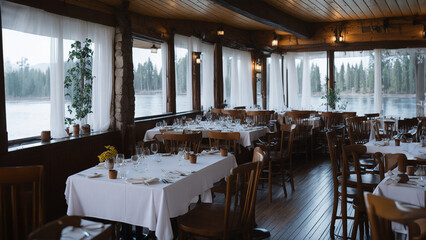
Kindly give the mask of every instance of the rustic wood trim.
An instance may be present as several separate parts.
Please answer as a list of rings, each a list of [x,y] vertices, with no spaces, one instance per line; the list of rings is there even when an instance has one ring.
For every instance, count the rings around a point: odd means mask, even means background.
[[[267,109],[267,61],[266,56],[262,56],[261,59],[261,69],[262,67],[261,74],[261,79],[262,97],[262,107],[263,109]]]
[[[193,105],[193,110],[201,110],[201,90],[200,86],[201,86],[200,72],[201,64],[197,63],[196,64],[196,59],[201,57],[201,52],[192,52],[192,79]]]
[[[328,81],[327,85],[329,89],[330,88],[334,90],[335,85],[334,68],[334,51],[330,50],[327,51],[328,69]],[[326,89],[327,91],[329,90],[327,89]]]
[[[3,54],[3,49],[4,48],[0,47],[0,155],[8,152],[8,136],[6,122],[6,109],[5,104],[6,100],[5,95],[5,84]],[[3,46],[2,41],[2,32],[0,32],[0,46]],[[1,5],[0,7],[0,27],[1,25]]]
[[[35,0],[8,0],[8,1],[24,5],[31,7],[40,9],[51,13],[69,17],[100,24],[110,26],[115,26],[115,21],[114,16],[112,13],[115,10],[111,7],[110,12],[111,10],[111,14],[90,9],[70,4],[64,1],[50,0],[41,0],[43,1]]]
[[[221,108],[223,105],[224,96],[223,89],[223,62],[222,55],[223,57],[222,50],[222,44],[220,41],[215,45],[214,58],[214,104],[215,108]]]
[[[257,60],[257,59],[254,52],[251,52],[252,64],[252,83],[253,101],[253,105],[257,105],[257,80],[256,75],[257,73],[255,68]]]
[[[244,16],[272,27],[276,29],[294,34],[296,36],[306,39],[312,37],[308,27],[308,23],[301,20],[283,12],[261,1],[255,0],[242,1],[238,0],[211,0],[214,2],[224,7]]]
[[[167,95],[167,112],[174,113],[176,113],[176,97],[175,66],[175,58],[174,37],[174,31],[171,31],[170,36],[168,40],[168,67],[167,72],[168,70]]]

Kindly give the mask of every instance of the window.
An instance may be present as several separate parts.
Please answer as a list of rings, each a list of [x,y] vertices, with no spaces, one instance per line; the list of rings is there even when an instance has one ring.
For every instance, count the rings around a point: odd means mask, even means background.
[[[40,135],[41,131],[46,129],[50,129],[50,77],[49,73],[50,53],[50,38],[48,37],[5,29],[3,27],[3,48],[5,77],[6,113],[8,139],[12,140]]]
[[[159,45],[137,39],[133,39],[133,64],[134,78],[135,100],[135,118],[162,114],[166,113],[165,90],[165,80],[163,83],[162,70],[163,72],[162,63],[162,50]],[[151,51],[152,45],[158,48],[156,54]]]
[[[2,2],[2,23],[5,79],[6,105],[6,113],[8,140],[13,140],[39,136],[42,130],[50,130],[53,138],[60,138],[66,136],[64,123],[66,104],[70,104],[64,95],[64,82],[66,71],[73,64],[67,62],[71,44],[77,39],[82,42],[87,38],[91,39],[93,48],[92,73],[95,78],[92,87],[92,113],[88,117],[88,121],[95,131],[104,131],[108,129],[110,121],[110,110],[112,86],[112,44],[114,36],[114,28],[48,13],[42,10],[7,2]]]

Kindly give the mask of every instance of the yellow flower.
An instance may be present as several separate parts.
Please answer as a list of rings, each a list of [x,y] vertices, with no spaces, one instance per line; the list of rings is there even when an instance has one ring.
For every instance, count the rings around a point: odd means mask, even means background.
[[[115,158],[118,152],[117,151],[114,146],[110,146],[110,145],[104,147],[109,150],[103,152],[102,154],[98,155],[99,160],[100,162],[104,162],[106,159],[111,158]]]

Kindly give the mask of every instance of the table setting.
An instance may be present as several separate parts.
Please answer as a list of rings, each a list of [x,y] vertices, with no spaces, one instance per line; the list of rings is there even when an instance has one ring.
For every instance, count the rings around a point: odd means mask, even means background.
[[[128,159],[121,158],[118,153],[112,164],[106,160],[98,165],[67,177],[65,195],[68,206],[67,214],[93,217],[127,223],[133,225],[146,227],[155,232],[158,239],[172,239],[173,235],[170,218],[176,217],[187,212],[189,204],[197,200],[200,195],[201,202],[212,202],[210,190],[214,183],[230,174],[230,169],[237,166],[235,157],[230,153],[223,157],[219,151],[212,150],[198,154],[189,154],[189,160],[185,159],[186,154],[183,150],[176,154],[158,154],[153,146],[154,152],[146,148],[137,150],[135,155]],[[112,176],[111,172],[115,172]]]
[[[144,141],[150,141],[155,140],[162,141],[163,139],[161,135],[164,132],[173,132],[180,133],[185,132],[202,131],[202,138],[208,138],[207,132],[211,131],[232,132],[240,132],[240,137],[239,144],[245,147],[251,147],[253,142],[257,140],[268,132],[269,132],[269,128],[265,126],[253,126],[251,117],[246,119],[246,123],[242,124],[240,119],[231,120],[229,117],[225,117],[221,116],[219,120],[201,121],[200,119],[193,121],[189,121],[185,123],[183,121],[179,122],[175,122],[172,126],[165,125],[165,122],[158,122],[155,128],[147,130],[144,137]]]

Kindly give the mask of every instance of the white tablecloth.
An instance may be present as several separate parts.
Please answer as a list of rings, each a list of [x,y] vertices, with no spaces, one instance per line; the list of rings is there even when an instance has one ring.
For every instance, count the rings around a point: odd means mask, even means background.
[[[398,201],[404,202],[423,207],[425,207],[426,202],[425,201],[426,188],[424,187],[406,184],[395,183],[397,181],[391,178],[393,177],[386,177],[376,188],[373,193],[373,194],[391,199]],[[407,231],[402,224],[392,224],[393,230],[402,233],[407,233]],[[414,183],[418,181],[418,177],[414,180],[411,176],[410,182]]]
[[[367,153],[371,153],[380,152],[384,154],[391,153],[402,153],[406,155],[408,160],[413,160],[417,158],[419,158],[426,159],[426,147],[421,147],[421,143],[400,143],[400,146],[395,146],[395,142],[396,141],[393,140],[389,141],[389,146],[383,146],[384,141],[371,141],[365,144],[367,148]]]
[[[199,124],[201,125],[196,125],[186,126],[184,129],[202,131],[203,138],[208,138],[207,131],[216,131],[218,130],[232,132],[240,132],[240,138],[239,143],[244,147],[251,147],[253,142],[257,140],[264,135],[270,130],[266,127],[261,126],[257,127],[246,127],[231,125],[232,126],[214,125],[205,125]],[[144,137],[144,141],[149,141],[154,140],[156,135],[161,135],[160,128],[154,128],[147,131],[146,132]],[[182,132],[183,128],[177,128],[175,129],[171,129],[177,132]],[[162,140],[161,136],[160,138],[156,140]]]
[[[237,166],[234,155],[221,158],[220,154],[198,156],[197,164],[190,164],[188,160],[181,160],[182,166],[178,165],[177,156],[161,157],[161,162],[154,161],[151,156],[147,165],[139,166],[136,172],[131,164],[117,169],[122,172],[127,172],[127,177],[136,178],[147,177],[168,178],[175,182],[168,185],[160,181],[149,185],[139,184],[131,184],[122,179],[108,179],[108,170],[97,167],[91,168],[69,177],[66,182],[65,196],[68,206],[67,214],[94,217],[146,227],[155,231],[158,239],[173,239],[173,234],[170,219],[186,213],[191,200],[201,194],[203,202],[211,202],[210,187],[222,178],[230,174],[230,169]],[[103,174],[100,178],[87,178],[86,176],[95,172]],[[189,174],[187,177],[169,173],[177,170]],[[144,166],[149,166],[146,170]]]

